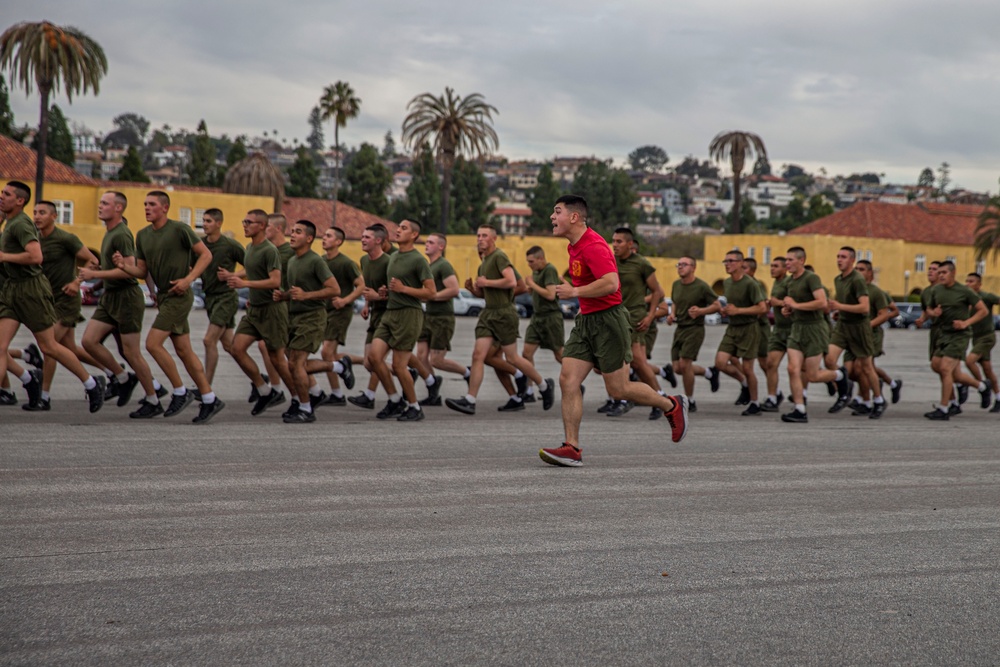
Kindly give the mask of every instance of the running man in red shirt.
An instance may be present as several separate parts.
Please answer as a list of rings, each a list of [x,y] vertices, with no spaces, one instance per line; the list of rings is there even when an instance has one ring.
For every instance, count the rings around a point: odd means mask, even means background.
[[[564,195],[557,200],[551,217],[554,235],[567,238],[572,285],[562,284],[556,287],[559,298],[579,298],[580,310],[565,348],[560,377],[565,442],[558,448],[542,449],[539,454],[546,463],[563,466],[582,466],[582,453],[579,444],[579,430],[582,419],[582,383],[595,367],[600,370],[609,396],[643,405],[662,409],[670,425],[672,442],[679,442],[686,436],[688,425],[688,405],[686,397],[679,395],[668,397],[660,395],[647,384],[628,381],[628,367],[631,361],[631,333],[627,310],[623,307],[616,262],[608,243],[598,234],[587,226],[587,204],[585,198],[575,195]]]

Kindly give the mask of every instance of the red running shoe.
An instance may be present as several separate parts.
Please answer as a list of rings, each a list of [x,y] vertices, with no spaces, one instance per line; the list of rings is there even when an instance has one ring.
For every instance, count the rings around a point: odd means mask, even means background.
[[[544,448],[540,450],[539,455],[542,460],[552,465],[574,467],[582,466],[582,450],[567,443],[563,443],[560,447],[548,449]]]
[[[677,443],[684,439],[688,430],[688,409],[689,411],[688,399],[682,395],[675,395],[670,397],[674,403],[674,407],[665,413],[667,420],[671,427],[671,435],[673,443]]]

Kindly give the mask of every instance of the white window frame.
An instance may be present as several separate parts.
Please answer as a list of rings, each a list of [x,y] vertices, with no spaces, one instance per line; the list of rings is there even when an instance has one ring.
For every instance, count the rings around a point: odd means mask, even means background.
[[[985,260],[980,260],[976,262],[976,273],[980,273],[980,276],[985,276],[986,264]]]
[[[772,259],[771,252],[771,247],[766,245],[763,249],[763,263],[769,265]]]
[[[52,200],[56,207],[56,223],[63,225],[73,225],[74,217],[74,202],[69,200]]]
[[[755,247],[750,245],[747,249],[747,255],[745,255],[749,258],[755,258]]]
[[[188,207],[179,207],[179,221],[188,226],[192,226],[192,209]]]
[[[204,214],[207,209],[202,209],[196,208],[194,211],[193,226],[196,231],[202,232],[204,231],[203,220]]]
[[[922,254],[916,254],[914,262],[914,268],[915,272],[921,273],[926,271],[926,256]]]

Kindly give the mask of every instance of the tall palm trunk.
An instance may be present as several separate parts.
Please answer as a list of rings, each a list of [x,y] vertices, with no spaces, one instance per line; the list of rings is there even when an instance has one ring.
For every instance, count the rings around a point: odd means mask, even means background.
[[[335,121],[334,123],[335,127],[335,174],[334,183],[332,189],[332,226],[336,226],[337,210],[337,203],[338,195],[337,190],[339,182],[340,164],[339,135],[339,127]]]
[[[48,104],[50,92],[50,86],[39,84],[40,100],[40,118],[37,142],[36,175],[35,179],[34,202],[43,200],[43,188],[45,177],[45,164],[47,153],[47,147],[49,123]]]
[[[741,196],[739,188],[740,180],[740,174],[734,171],[733,178],[733,202],[734,200],[733,210],[731,213],[731,233],[738,234],[742,233],[741,218]]]

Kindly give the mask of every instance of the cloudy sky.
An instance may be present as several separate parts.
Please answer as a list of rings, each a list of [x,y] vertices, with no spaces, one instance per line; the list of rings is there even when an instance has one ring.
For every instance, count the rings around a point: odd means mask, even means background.
[[[110,118],[124,111],[140,112],[154,124],[193,129],[203,117],[212,133],[259,135],[275,129],[290,140],[308,135],[307,117],[325,84],[347,80],[362,100],[362,114],[341,132],[342,142],[354,145],[366,140],[380,146],[387,129],[398,139],[408,100],[422,92],[440,93],[449,85],[460,95],[479,92],[500,111],[496,121],[501,153],[511,159],[593,154],[622,161],[631,149],[644,144],[662,145],[674,164],[690,153],[704,159],[711,139],[723,129],[752,131],[764,138],[773,167],[791,162],[833,174],[872,170],[900,183],[914,183],[922,169],[950,162],[952,185],[997,193],[1000,174],[1000,45],[995,28],[1000,22],[1000,2],[989,0],[837,0],[775,0],[617,1],[511,0],[501,3],[436,0],[397,2],[166,0],[150,4],[131,1],[7,0],[7,20],[46,20],[79,28],[103,44],[110,66],[99,96],[58,101],[70,118],[102,133],[111,129]],[[37,99],[12,89],[12,103],[18,122],[37,122]]]

